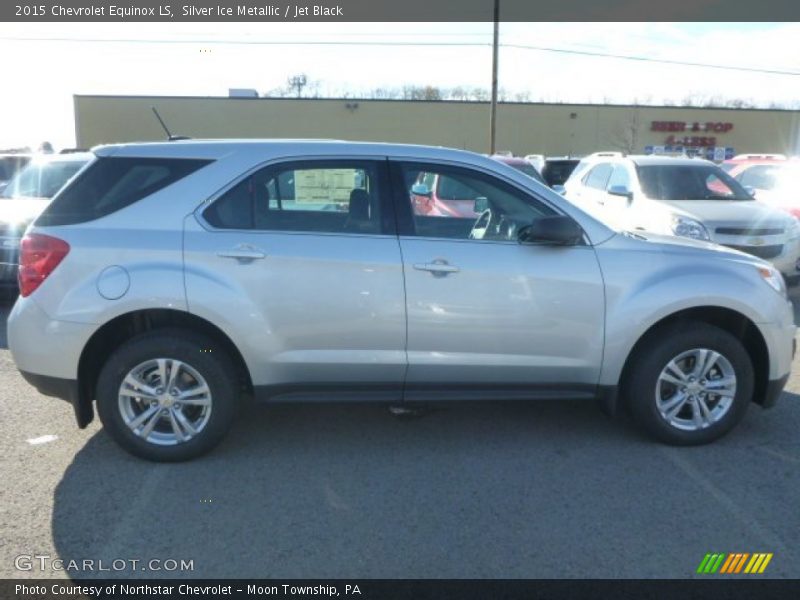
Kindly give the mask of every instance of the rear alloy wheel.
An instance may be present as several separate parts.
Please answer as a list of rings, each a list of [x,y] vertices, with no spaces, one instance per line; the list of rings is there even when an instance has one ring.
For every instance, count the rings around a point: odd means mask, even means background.
[[[741,420],[752,397],[754,383],[752,363],[745,349],[739,340],[724,330],[704,323],[691,323],[671,332],[665,328],[653,335],[637,352],[638,357],[629,369],[625,390],[628,403],[635,418],[651,435],[669,444],[688,445],[708,443],[724,435]]]
[[[133,368],[125,377],[120,386],[118,396],[119,410],[128,428],[136,435],[150,443],[158,445],[175,445],[188,441],[203,431],[209,421],[213,405],[212,394],[204,377],[194,368],[178,359],[158,358],[146,361]]]
[[[235,370],[226,355],[208,339],[183,330],[162,330],[140,335],[127,342],[112,354],[99,376],[97,388],[98,412],[106,430],[122,447],[136,456],[155,461],[177,461],[191,459],[208,451],[220,441],[232,423],[238,402]]]

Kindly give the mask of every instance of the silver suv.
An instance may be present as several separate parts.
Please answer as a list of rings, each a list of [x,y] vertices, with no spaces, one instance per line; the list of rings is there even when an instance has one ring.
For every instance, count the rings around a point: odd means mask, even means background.
[[[794,350],[794,319],[781,274],[766,261],[702,241],[616,232],[529,177],[490,158],[462,151],[414,146],[308,141],[184,141],[99,147],[94,161],[63,189],[29,229],[21,244],[20,295],[9,318],[9,344],[19,370],[40,392],[70,400],[81,428],[93,420],[94,404],[107,431],[125,449],[148,460],[186,460],[209,450],[225,435],[242,400],[419,402],[453,400],[597,399],[607,413],[626,405],[647,432],[668,444],[701,444],[722,436],[740,420],[751,401],[769,408],[787,381]],[[432,215],[417,211],[418,181],[428,175],[446,177],[475,200],[472,215]]]

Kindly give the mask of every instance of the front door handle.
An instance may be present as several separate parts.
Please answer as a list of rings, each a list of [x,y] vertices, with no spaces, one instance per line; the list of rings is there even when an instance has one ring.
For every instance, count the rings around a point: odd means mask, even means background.
[[[429,263],[416,263],[413,265],[414,269],[431,272],[435,276],[444,276],[451,273],[456,273],[460,271],[458,267],[450,264],[443,260],[439,259]]]
[[[241,246],[230,250],[216,252],[218,257],[225,258],[229,258],[241,261],[251,261],[259,259],[263,259],[267,256],[265,253],[257,249],[250,247],[245,247]]]

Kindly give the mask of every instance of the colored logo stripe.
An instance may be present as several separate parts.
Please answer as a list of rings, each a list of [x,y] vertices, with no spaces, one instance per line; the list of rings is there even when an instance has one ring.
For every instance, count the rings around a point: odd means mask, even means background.
[[[714,574],[718,572],[721,574],[737,574],[743,572],[749,574],[759,574],[764,572],[767,566],[773,557],[773,553],[756,553],[752,554],[746,553],[707,553],[696,570],[697,573],[708,574]]]

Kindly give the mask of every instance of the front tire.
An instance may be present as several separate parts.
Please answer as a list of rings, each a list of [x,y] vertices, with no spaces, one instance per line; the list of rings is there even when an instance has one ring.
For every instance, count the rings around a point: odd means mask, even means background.
[[[159,462],[183,461],[197,457],[209,451],[221,441],[233,422],[238,404],[238,390],[235,368],[223,350],[210,339],[186,330],[166,329],[141,334],[124,343],[110,357],[101,370],[97,383],[97,409],[105,429],[122,448],[138,457]]]
[[[738,339],[723,329],[701,322],[682,324],[675,329],[664,327],[656,331],[635,350],[636,355],[627,372],[627,379],[624,383],[624,395],[634,418],[644,430],[660,441],[674,445],[697,445],[709,443],[725,435],[743,418],[752,397],[754,386],[754,370],[747,351]]]

